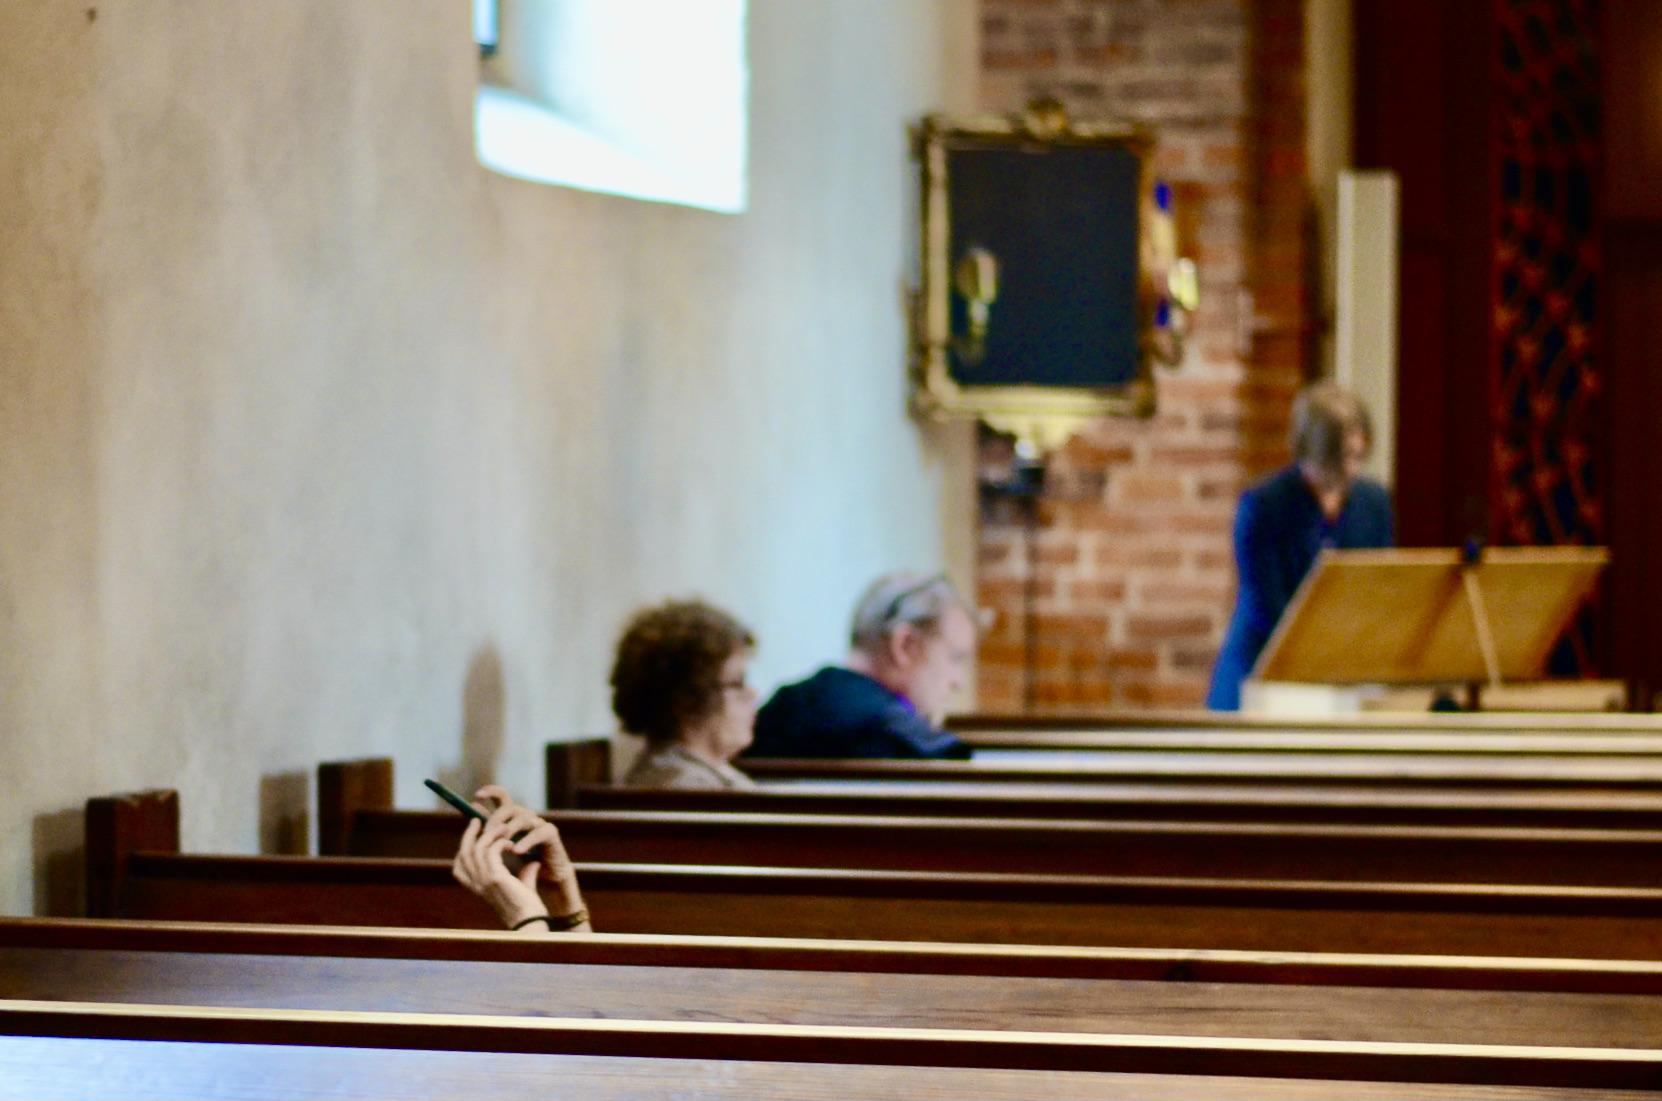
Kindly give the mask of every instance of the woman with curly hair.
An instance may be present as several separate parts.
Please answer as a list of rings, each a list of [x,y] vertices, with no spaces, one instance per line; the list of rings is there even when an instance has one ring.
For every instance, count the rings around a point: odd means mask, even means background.
[[[749,788],[755,785],[727,762],[751,744],[758,695],[745,681],[754,639],[750,631],[730,615],[699,601],[673,601],[636,613],[621,637],[612,674],[613,708],[625,730],[644,737],[648,745],[624,781],[628,786],[691,789]],[[490,816],[486,822],[470,821],[453,864],[454,878],[489,904],[510,929],[532,935],[592,931],[573,868],[554,825],[512,800],[503,788],[482,788],[477,797]],[[537,884],[543,869],[552,881],[557,913],[552,913]]]
[[[749,629],[728,614],[700,601],[672,601],[638,612],[624,629],[612,671],[613,709],[625,731],[643,737],[648,744],[624,780],[625,786],[685,789],[729,789],[754,787],[751,779],[728,763],[751,744],[759,694],[747,683],[748,665],[755,641]]]

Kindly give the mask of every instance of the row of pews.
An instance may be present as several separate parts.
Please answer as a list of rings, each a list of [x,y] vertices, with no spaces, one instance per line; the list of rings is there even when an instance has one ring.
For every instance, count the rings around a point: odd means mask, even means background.
[[[809,762],[806,777],[781,769],[753,793],[637,793],[610,787],[603,743],[549,747],[550,812],[573,856],[599,936],[528,939],[494,930],[491,912],[451,882],[448,863],[463,823],[455,813],[394,809],[391,761],[334,762],[318,769],[320,857],[250,857],[181,853],[175,792],[92,799],[87,817],[88,920],[0,923],[0,1095],[780,1097],[1595,1096],[1662,1090],[1662,796],[1645,777],[1662,759],[1662,731],[1632,719],[1627,727],[1228,728],[1208,723],[966,731],[996,763],[947,780],[928,762],[901,762],[879,777],[853,763]],[[1082,754],[1292,756],[1352,763],[1333,780],[1245,784],[1215,773],[1149,783],[1150,770],[1079,769]],[[1392,754],[1457,761],[1474,782],[1422,784],[1403,778]],[[1517,783],[1519,766],[1558,775],[1559,760],[1603,778],[1586,785]],[[1025,755],[1019,770],[995,761],[1003,751]]]

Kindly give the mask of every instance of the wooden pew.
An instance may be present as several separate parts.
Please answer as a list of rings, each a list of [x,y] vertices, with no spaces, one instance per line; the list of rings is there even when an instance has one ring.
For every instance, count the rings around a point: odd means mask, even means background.
[[[577,789],[578,809],[728,813],[936,816],[968,818],[1008,818],[1300,823],[1572,829],[1662,829],[1662,793],[1520,789],[1476,790],[1453,788],[1187,785],[1175,784],[1103,784],[1087,785],[878,781],[806,781],[763,785],[747,791],[669,791],[590,784]]]
[[[573,860],[592,863],[688,864],[1127,876],[1560,884],[1591,886],[1662,886],[1662,831],[1616,831],[1155,822],[1043,821],[1020,819],[742,815],[683,812],[549,811]],[[465,821],[453,811],[399,811],[391,808],[390,761],[324,763],[319,769],[319,821],[343,822],[345,849],[324,855],[446,858],[455,852]],[[321,802],[323,793],[372,790],[377,805]],[[368,785],[341,779],[369,769],[388,775],[389,783]]]
[[[1038,1096],[1057,1097],[1225,1096],[1322,1097],[1425,1096],[1425,1088],[1392,1090],[1379,1083],[1503,1084],[1530,1087],[1523,1096],[1560,1096],[1549,1089],[1654,1089],[1662,1082],[1662,1052],[1627,1049],[1542,1047],[889,1028],[852,1028],[744,1022],[676,1022],[0,1001],[0,1074],[17,1096],[133,1095],[136,1082],[147,1096],[225,1096],[228,1088],[240,1095],[505,1097],[559,1090],[564,1096],[670,1097],[715,1081],[715,1096],[840,1097]],[[952,1068],[974,1068],[974,1076],[941,1073]],[[345,1049],[361,1049],[369,1058],[351,1059]],[[1520,1096],[1463,1092],[1455,1096]]]
[[[1404,786],[1497,790],[1538,789],[1543,790],[1662,791],[1662,757],[1563,753],[1532,755],[1433,753],[1358,754],[1281,752],[1231,752],[1075,751],[1070,750],[990,751],[971,760],[744,759],[738,763],[758,781],[830,780],[1089,785],[1108,783],[1255,786],[1320,785],[1326,787]]]
[[[1662,890],[1643,888],[1550,887],[1219,880],[1175,878],[583,864],[577,868],[596,927],[603,931],[994,943],[1497,955],[1662,960]],[[186,856],[175,852],[101,852],[105,841],[88,834],[88,866],[124,869],[123,878],[88,895],[115,900],[112,910],[93,915],[168,920],[486,928],[495,923],[486,907],[452,883],[448,862],[387,859]],[[177,813],[177,802],[140,796],[117,800],[124,814]]]
[[[914,1028],[1277,1039],[1644,1049],[1662,1047],[1662,965],[1576,961],[1398,960],[1391,957],[1267,957],[1248,954],[1051,950],[1042,953],[978,946],[856,945],[843,942],[743,941],[608,937],[535,939],[488,934],[48,921],[0,922],[0,999],[224,1008],[536,1016],[632,1021],[762,1021],[836,1028]],[[1197,973],[1178,982],[1158,978],[1190,965]],[[1062,974],[1027,974],[1034,964]]]
[[[1291,730],[1348,732],[1362,730],[1441,731],[1477,731],[1640,732],[1662,733],[1662,714],[1611,712],[1373,712],[1322,716],[1274,716],[1192,709],[1113,711],[1096,715],[1048,716],[978,712],[948,716],[945,727],[961,735],[983,732],[1178,730]]]
[[[1662,758],[1662,731],[1601,731],[1485,730],[1467,731],[1378,729],[1328,730],[1228,728],[1224,729],[1185,729],[965,731],[961,738],[978,750],[1055,750],[1112,753],[1266,753],[1390,755],[1448,755],[1479,758],[1509,757],[1630,758],[1640,760]]]

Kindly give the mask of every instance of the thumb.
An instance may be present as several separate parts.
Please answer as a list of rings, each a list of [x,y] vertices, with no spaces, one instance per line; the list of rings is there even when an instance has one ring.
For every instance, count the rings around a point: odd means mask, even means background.
[[[518,874],[518,878],[523,885],[534,892],[537,888],[537,878],[541,863],[537,861],[529,861],[523,865]]]

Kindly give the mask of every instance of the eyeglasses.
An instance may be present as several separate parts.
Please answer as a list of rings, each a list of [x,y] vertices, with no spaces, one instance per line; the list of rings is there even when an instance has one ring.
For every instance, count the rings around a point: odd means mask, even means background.
[[[892,599],[886,609],[881,621],[884,625],[896,622],[906,601],[919,594],[937,585],[948,582],[948,575],[944,572],[940,572],[904,589]]]

